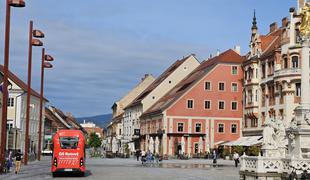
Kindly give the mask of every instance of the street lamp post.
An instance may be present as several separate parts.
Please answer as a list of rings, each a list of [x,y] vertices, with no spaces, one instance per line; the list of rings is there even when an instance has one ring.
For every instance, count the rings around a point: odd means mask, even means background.
[[[41,81],[40,98],[40,104],[39,121],[39,135],[38,152],[38,159],[40,162],[41,154],[41,147],[42,131],[42,127],[43,109],[43,100],[44,82],[44,68],[52,68],[52,64],[48,63],[50,62],[44,62],[47,61],[52,61],[54,60],[52,56],[48,55],[45,54],[45,48],[42,48],[42,55],[41,72]]]
[[[25,137],[25,141],[24,160],[24,164],[27,165],[28,161],[28,154],[29,146],[28,148],[29,142],[29,127],[30,115],[30,111],[31,91],[31,79],[32,59],[32,46],[41,46],[44,44],[38,39],[34,39],[37,38],[44,38],[44,34],[41,31],[37,30],[33,30],[33,21],[30,21],[29,28],[29,36],[28,62],[28,73],[27,90],[27,94],[26,113],[26,122]]]
[[[0,169],[1,171],[4,166],[5,162],[6,139],[6,134],[7,114],[7,103],[8,93],[7,89],[8,83],[8,77],[9,57],[9,51],[10,31],[10,7],[25,7],[25,2],[22,0],[6,0],[6,10],[5,31],[5,36],[4,57],[3,78],[3,88],[2,86],[3,91],[2,106],[2,110],[1,139],[0,160],[0,162],[2,165]]]

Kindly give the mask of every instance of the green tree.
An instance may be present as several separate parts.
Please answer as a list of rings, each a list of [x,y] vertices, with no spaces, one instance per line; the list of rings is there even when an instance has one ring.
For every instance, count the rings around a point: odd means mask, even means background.
[[[102,142],[101,141],[101,140],[98,135],[94,132],[92,132],[89,137],[88,141],[88,145],[91,147],[97,148],[100,147]]]

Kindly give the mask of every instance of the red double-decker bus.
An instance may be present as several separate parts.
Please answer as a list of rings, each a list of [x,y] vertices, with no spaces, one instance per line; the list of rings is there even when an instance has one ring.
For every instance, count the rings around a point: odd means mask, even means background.
[[[85,149],[85,138],[83,133],[79,130],[59,130],[53,137],[53,149],[52,166],[51,170],[54,177],[55,176],[60,173],[69,172],[81,173],[79,174],[84,177],[85,171],[85,156],[86,158]]]

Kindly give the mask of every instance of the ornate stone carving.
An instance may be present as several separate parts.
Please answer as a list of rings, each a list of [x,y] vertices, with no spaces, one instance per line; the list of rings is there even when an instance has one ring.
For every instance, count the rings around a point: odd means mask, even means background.
[[[310,111],[307,111],[304,115],[304,120],[308,123],[306,124],[310,125]]]
[[[287,140],[285,131],[285,127],[283,123],[283,120],[279,119],[273,120],[274,119],[270,119],[266,121],[264,130],[263,131],[263,147],[264,149],[268,149],[285,148],[287,143]]]
[[[301,14],[302,18],[300,26],[300,32],[302,36],[305,36],[310,37],[310,4],[308,1],[303,8]]]

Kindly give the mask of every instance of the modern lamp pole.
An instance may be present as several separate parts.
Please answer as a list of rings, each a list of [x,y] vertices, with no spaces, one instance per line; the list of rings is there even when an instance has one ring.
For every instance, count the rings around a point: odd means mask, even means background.
[[[30,110],[31,92],[31,80],[32,60],[32,46],[43,46],[43,43],[38,39],[34,39],[33,37],[39,38],[43,38],[45,36],[44,35],[41,31],[37,30],[33,30],[33,21],[30,21],[29,28],[29,34],[28,61],[28,73],[27,90],[27,94],[26,113],[26,121],[25,140],[24,160],[24,164],[27,165],[28,161],[29,139],[29,130],[30,114]]]
[[[43,101],[44,83],[44,68],[52,68],[52,64],[48,63],[50,62],[44,62],[47,61],[52,61],[54,60],[52,56],[48,55],[45,54],[45,48],[42,48],[42,55],[41,72],[41,81],[40,98],[40,106],[39,123],[39,135],[38,152],[38,159],[40,162],[41,154],[41,148],[42,130],[42,126],[43,110]]]
[[[22,0],[6,0],[6,9],[5,30],[5,36],[4,57],[3,78],[3,83],[2,90],[3,88],[2,108],[2,114],[1,135],[1,140],[0,159],[1,167],[0,169],[1,171],[3,166],[4,168],[5,162],[6,140],[6,135],[7,115],[7,106],[8,90],[7,92],[8,82],[9,52],[10,31],[10,16],[11,6],[14,7],[25,7],[25,2]]]

